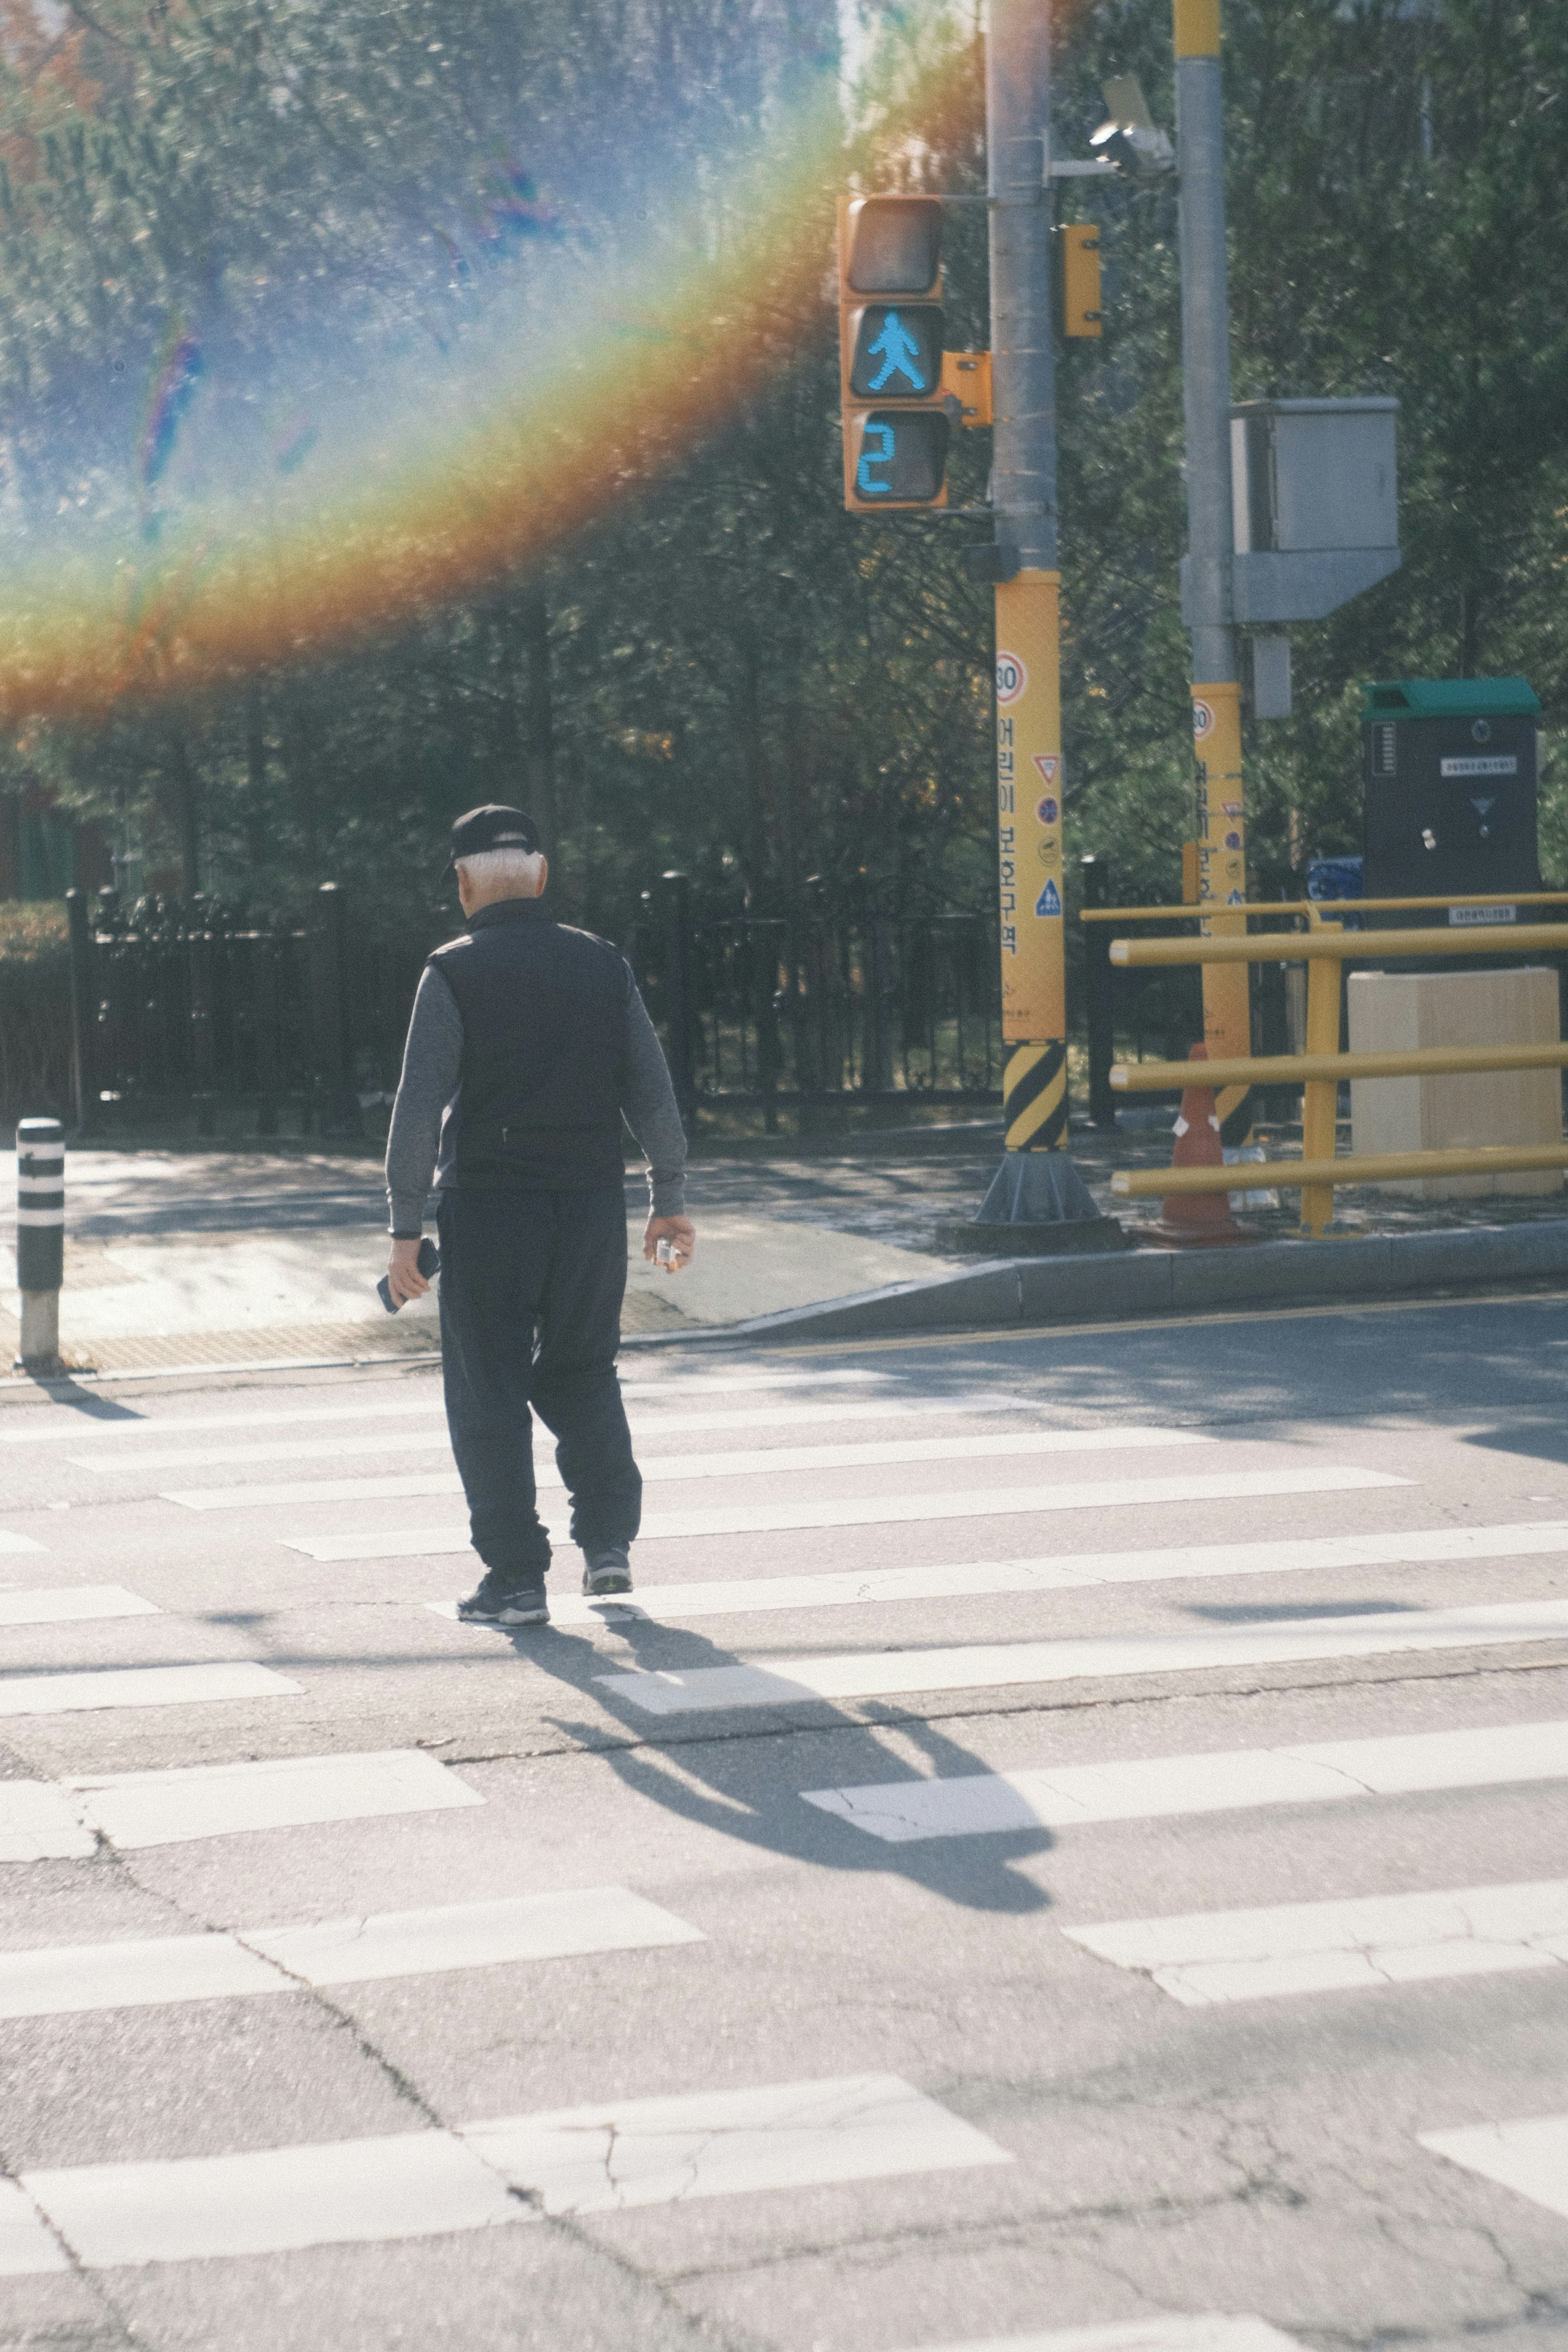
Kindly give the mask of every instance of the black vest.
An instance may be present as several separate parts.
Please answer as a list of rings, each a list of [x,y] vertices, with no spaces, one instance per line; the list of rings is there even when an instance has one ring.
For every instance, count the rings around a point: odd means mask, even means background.
[[[462,1017],[464,1041],[458,1092],[445,1110],[437,1183],[445,1189],[542,1191],[622,1185],[621,1105],[632,975],[617,950],[594,935],[555,923],[539,899],[505,899],[479,910],[465,935],[437,950],[429,960],[450,987]]]

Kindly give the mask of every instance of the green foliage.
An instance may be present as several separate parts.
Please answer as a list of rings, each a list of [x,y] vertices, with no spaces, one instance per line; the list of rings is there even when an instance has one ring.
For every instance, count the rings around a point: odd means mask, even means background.
[[[146,845],[148,878],[188,877],[258,911],[295,909],[324,875],[354,887],[398,925],[438,932],[450,912],[443,835],[456,811],[487,797],[531,802],[546,824],[569,910],[623,937],[658,872],[683,864],[710,902],[775,909],[811,887],[838,903],[983,906],[993,889],[989,596],[965,580],[960,551],[984,527],[921,518],[878,525],[841,512],[830,259],[835,184],[823,180],[798,230],[823,255],[823,283],[748,317],[777,352],[773,386],[529,572],[330,662],[310,649],[225,696],[120,713],[92,730],[37,730],[8,760]],[[546,190],[591,122],[604,170],[571,234],[609,261],[637,205],[639,138],[650,124],[687,165],[693,211],[718,250],[728,230],[721,155],[760,138],[836,37],[828,0],[346,0],[331,9],[217,0],[153,11],[113,0],[51,44],[13,0],[0,66],[0,376],[20,480],[86,380],[154,344],[173,312],[210,315],[242,352],[331,321],[340,338],[427,330],[449,272],[440,192],[524,149]],[[1403,572],[1323,624],[1296,630],[1297,718],[1248,730],[1249,838],[1257,895],[1299,893],[1308,856],[1358,844],[1357,682],[1369,676],[1524,673],[1559,730],[1568,711],[1563,587],[1568,570],[1568,10],[1541,0],[1228,0],[1226,68],[1236,394],[1395,394],[1400,399]],[[1058,373],[1069,845],[1108,856],[1125,898],[1173,899],[1192,806],[1186,660],[1176,581],[1184,532],[1175,189],[1162,184],[1096,187],[1109,316],[1102,341],[1068,347]],[[1097,0],[1062,41],[1055,116],[1058,152],[1084,153],[1107,73],[1137,71],[1159,121],[1173,121],[1168,0]],[[847,137],[836,184],[980,187],[978,47],[929,145]],[[984,344],[984,212],[949,215],[950,334]],[[938,9],[887,13],[882,95],[953,36]],[[1543,848],[1568,873],[1568,784],[1559,758],[1543,788]],[[965,436],[954,464],[955,504],[984,498],[988,436]]]

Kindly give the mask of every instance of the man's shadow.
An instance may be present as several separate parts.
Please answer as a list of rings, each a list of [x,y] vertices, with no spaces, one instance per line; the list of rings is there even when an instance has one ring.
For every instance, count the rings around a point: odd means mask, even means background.
[[[897,1874],[955,1904],[984,1912],[1026,1914],[1048,1908],[1051,1897],[1014,1864],[1055,1845],[1046,1827],[890,1842],[805,1800],[805,1790],[901,1782],[921,1785],[905,1759],[884,1744],[878,1729],[824,1699],[701,1716],[696,1734],[639,1709],[604,1678],[637,1669],[731,1667],[749,1663],[699,1633],[642,1615],[607,1615],[605,1622],[626,1638],[634,1657],[619,1663],[581,1637],[559,1628],[519,1629],[510,1636],[518,1657],[601,1706],[638,1742],[635,1749],[606,1744],[604,1723],[552,1717],[558,1728],[601,1756],[627,1789],[693,1824],[775,1854],[832,1870]],[[990,1770],[959,1742],[918,1716],[889,1706],[882,1719],[917,1745],[937,1776],[946,1780]],[[655,1751],[662,1745],[679,1751],[679,1773]]]

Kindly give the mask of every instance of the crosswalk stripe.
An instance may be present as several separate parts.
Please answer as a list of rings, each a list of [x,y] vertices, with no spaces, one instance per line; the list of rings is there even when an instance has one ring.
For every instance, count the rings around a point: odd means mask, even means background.
[[[595,1677],[602,1688],[649,1715],[661,1716],[929,1692],[1010,1686],[1086,1677],[1115,1677],[1531,1642],[1568,1635],[1568,1600],[1545,1600],[1438,1611],[1402,1611],[1267,1626],[1252,1623],[1169,1633],[1129,1633],[1049,1642],[784,1659],[764,1668],[741,1663],[714,1668],[646,1670]]]
[[[886,1422],[917,1423],[936,1418],[1037,1412],[1044,1409],[1027,1395],[967,1393],[946,1398],[893,1399],[854,1395],[825,1402],[787,1403],[725,1410],[639,1412],[629,1417],[634,1442],[648,1443],[663,1436]],[[151,1451],[138,1446],[132,1456],[113,1448],[68,1456],[73,1465],[111,1475],[122,1475],[129,1459],[139,1471],[184,1467],[198,1469],[275,1460],[347,1459],[395,1450],[400,1453],[447,1448],[450,1443],[444,1418],[440,1427],[428,1431],[410,1430],[400,1424],[371,1433],[337,1434],[179,1447]],[[540,1436],[548,1441],[549,1432],[541,1424]],[[1183,1442],[1174,1432],[1170,1442]]]
[[[1157,1987],[1185,2006],[1215,2005],[1308,1991],[1354,1989],[1552,1967],[1568,1960],[1568,1879],[1103,1923],[1063,1930],[1070,1939],[1118,1967],[1147,1974]]]
[[[25,1425],[0,1429],[0,1446],[137,1440],[188,1432],[227,1431],[318,1424],[328,1420],[420,1418],[445,1414],[439,1381],[426,1379],[418,1384],[426,1392],[417,1396],[386,1395],[363,1402],[363,1391],[324,1387],[309,1408],[273,1408],[215,1413],[149,1413],[101,1421],[80,1412],[27,1414]],[[731,1372],[622,1381],[622,1396],[652,1401],[809,1387],[890,1385],[890,1375],[863,1368],[816,1371]],[[359,1396],[362,1402],[337,1402]]]
[[[41,1948],[0,1954],[0,2017],[14,2018],[167,2004],[421,1975],[512,1962],[677,1945],[703,1940],[699,1931],[644,1897],[618,1886],[604,1886],[265,1929]]]
[[[1010,2153],[897,2075],[863,2076],[657,2098],[503,2118],[463,2126],[465,2142],[553,2215],[605,2211],[691,2198],[1010,2163]]]
[[[0,1529],[0,1554],[18,1555],[22,1554],[43,1553],[48,1549],[40,1542],[22,1533]]]
[[[39,1715],[126,1706],[152,1706],[302,1694],[302,1685],[254,1662],[218,1662],[148,1667],[104,1669],[28,1677],[14,1676],[0,1679],[0,1717]]]
[[[390,1396],[373,1402],[335,1402],[337,1397],[363,1396],[363,1391],[324,1390],[310,1407],[278,1408],[215,1413],[150,1413],[101,1422],[76,1412],[41,1425],[0,1429],[0,1445],[59,1444],[118,1445],[176,1433],[319,1425],[322,1421],[445,1417],[439,1382],[428,1381],[426,1394],[418,1397]]]
[[[93,1853],[98,1834],[123,1852],[237,1833],[481,1805],[484,1798],[437,1759],[421,1749],[395,1749],[82,1776],[58,1784],[0,1780],[0,1860],[28,1861]]]
[[[1298,2342],[1255,2315],[1210,2315],[1163,2316],[1013,2337],[979,2340],[937,2347],[931,2352],[1303,2352]]]
[[[699,1454],[646,1457],[640,1467],[645,1485],[753,1475],[779,1475],[952,1461],[1184,1448],[1215,1442],[1204,1432],[1131,1426],[1109,1429],[982,1434],[738,1450]],[[455,1470],[400,1475],[164,1490],[162,1498],[195,1510],[409,1497],[462,1492],[462,1483]],[[559,1490],[563,1482],[553,1465],[543,1461],[534,1468],[537,1486]]]
[[[888,1843],[1070,1827],[1078,1824],[1511,1784],[1568,1778],[1568,1718],[1294,1747],[1200,1753],[803,1791],[805,1801]]]
[[[0,1781],[0,1863],[23,1863],[47,1859],[89,1858],[97,1852],[97,1840],[91,1829],[84,1824],[79,1808],[66,1790],[56,1783],[14,1780]]]
[[[1065,1511],[1348,1492],[1412,1484],[1394,1475],[1352,1467],[1327,1467],[1062,1484],[1047,1486],[890,1493],[868,1496],[816,1498],[803,1495],[777,1503],[648,1515],[643,1523],[639,1544],[665,1539],[1006,1516],[1030,1516]],[[460,1522],[441,1528],[279,1538],[283,1545],[321,1562],[400,1557],[435,1557],[470,1550],[468,1532]],[[544,1497],[540,1515],[558,1541],[566,1540],[565,1513]]]
[[[1568,2219],[1568,2115],[1531,2118],[1420,2134],[1419,2145],[1513,2191]]]
[[[27,2275],[66,2271],[71,2267],[68,2256],[38,2211],[26,2191],[16,2180],[0,2178],[0,2277]]]
[[[88,2269],[273,2252],[324,2244],[406,2240],[511,2223],[526,2217],[501,2178],[455,2135],[421,2130],[394,2137],[326,2143],[193,2159],[92,2166],[26,2174],[21,2183]]]
[[[160,1612],[157,1605],[115,1584],[50,1588],[0,1588],[0,1623],[16,1625],[39,1622],[88,1621]]]
[[[1395,1536],[1342,1537],[1243,1544],[1212,1545],[856,1571],[828,1571],[803,1576],[643,1585],[637,1595],[595,1600],[571,1593],[551,1595],[552,1621],[562,1625],[632,1619],[668,1623],[804,1608],[894,1604],[931,1599],[1040,1592],[1118,1584],[1559,1553],[1568,1548],[1568,1521],[1480,1528],[1443,1528]],[[456,1618],[456,1601],[426,1602],[432,1613]]]
[[[898,2076],[865,2076],[616,2103],[475,2122],[454,2132],[431,2131],[205,2158],[30,2171],[21,2176],[22,2186],[88,2269],[226,2257],[324,2244],[411,2239],[522,2220],[532,2207],[552,2215],[608,2211],[700,2198],[1012,2162],[1008,2152]]]

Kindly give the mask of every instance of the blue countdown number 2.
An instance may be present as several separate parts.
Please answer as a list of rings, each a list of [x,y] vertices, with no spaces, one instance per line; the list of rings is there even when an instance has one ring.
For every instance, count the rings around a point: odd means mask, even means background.
[[[876,423],[866,425],[856,477],[858,492],[865,498],[891,494],[889,481],[873,479],[871,470],[891,465],[895,452],[895,429],[888,423]],[[870,446],[873,438],[879,440],[881,446],[874,452]]]

